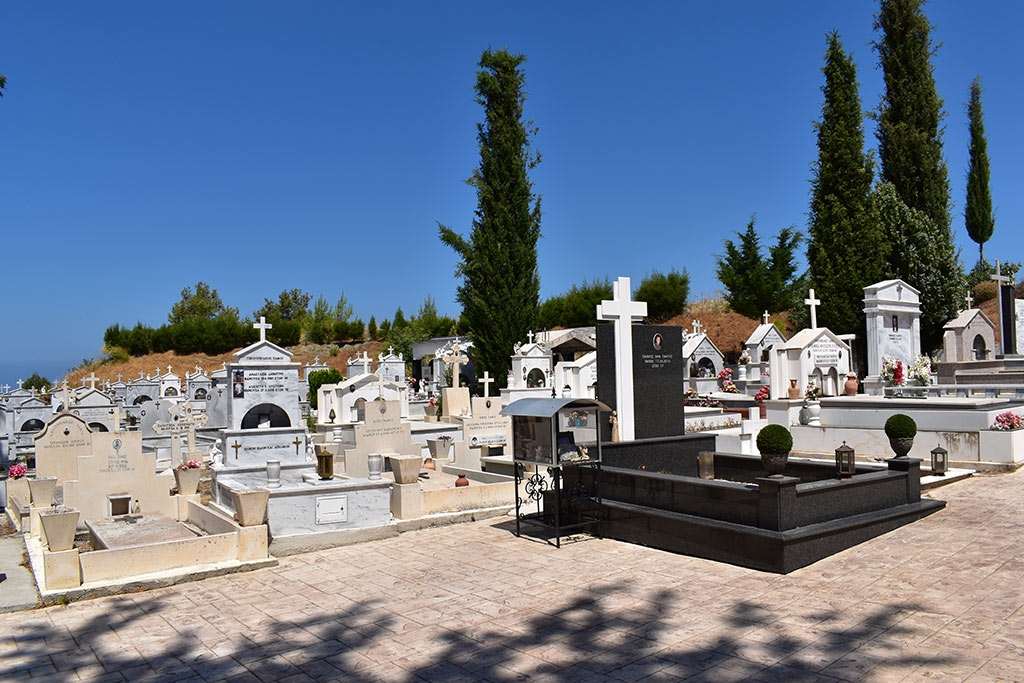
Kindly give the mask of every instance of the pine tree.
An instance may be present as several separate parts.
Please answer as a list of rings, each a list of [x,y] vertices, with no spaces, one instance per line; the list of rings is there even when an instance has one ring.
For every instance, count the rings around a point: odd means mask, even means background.
[[[474,357],[478,371],[486,370],[501,381],[506,377],[514,344],[525,337],[537,319],[539,288],[536,245],[540,235],[540,197],[534,194],[529,172],[540,162],[540,155],[531,148],[530,142],[537,129],[522,118],[525,98],[524,75],[520,69],[526,56],[488,49],[482,54],[476,84],[477,102],[484,108],[485,122],[477,124],[480,164],[467,182],[476,188],[478,202],[471,232],[468,239],[439,223],[440,240],[454,249],[461,260],[455,273],[463,278],[457,294],[474,343]]]
[[[799,295],[804,285],[804,277],[798,275],[795,260],[797,250],[803,236],[792,226],[782,229],[777,236],[775,245],[768,248],[768,254],[764,255],[755,227],[755,220],[751,217],[744,232],[736,232],[739,241],[724,240],[724,254],[716,256],[716,275],[726,290],[726,299],[733,311],[751,318],[759,319],[763,310],[775,312],[794,309],[801,299]]]
[[[925,348],[933,348],[941,339],[942,325],[957,313],[961,291],[951,291],[949,286],[963,284],[963,273],[952,236],[950,214],[950,192],[947,167],[942,152],[942,101],[937,92],[931,61],[934,51],[930,37],[932,27],[922,9],[923,0],[882,0],[874,25],[882,34],[874,43],[883,72],[885,91],[876,114],[882,180],[892,185],[902,204],[928,218],[928,222],[920,221],[916,215],[903,226],[907,229],[927,230],[921,234],[908,236],[905,243],[921,245],[927,240],[932,243],[929,249],[936,257],[935,261],[913,262],[914,254],[901,249],[890,239],[888,274],[894,277],[928,268],[917,281],[907,280],[922,291],[922,342]],[[889,235],[894,229],[882,218],[882,225]]]
[[[979,262],[984,262],[984,244],[993,235],[995,222],[989,184],[990,173],[983,119],[981,97],[982,90],[980,77],[975,77],[970,86],[970,99],[967,108],[968,112],[970,136],[969,151],[969,168],[967,176],[965,219],[966,229],[971,239],[979,244]]]
[[[864,151],[863,121],[855,65],[851,56],[845,52],[837,32],[828,34],[825,56],[822,117],[817,125],[818,159],[814,167],[809,218],[807,255],[810,280],[822,302],[818,312],[819,323],[837,332],[850,334],[863,328],[863,288],[882,279],[885,273],[884,235],[870,202],[874,162]]]

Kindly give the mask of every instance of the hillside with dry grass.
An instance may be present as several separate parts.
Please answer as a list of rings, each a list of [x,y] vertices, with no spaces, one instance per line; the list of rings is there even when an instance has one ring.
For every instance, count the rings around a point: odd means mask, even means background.
[[[208,373],[221,369],[222,364],[232,359],[234,351],[216,356],[200,354],[177,354],[173,352],[156,353],[132,358],[124,362],[108,361],[84,365],[71,371],[66,377],[70,385],[79,386],[83,378],[93,373],[102,381],[117,381],[117,375],[121,374],[124,381],[140,377],[140,372],[151,375],[157,372],[164,375],[169,367],[183,379],[187,373],[194,371],[197,364]],[[349,359],[364,352],[375,359],[383,343],[376,341],[369,341],[341,347],[303,344],[288,348],[294,355],[293,361],[308,364],[318,357],[331,368],[338,369],[344,376]]]

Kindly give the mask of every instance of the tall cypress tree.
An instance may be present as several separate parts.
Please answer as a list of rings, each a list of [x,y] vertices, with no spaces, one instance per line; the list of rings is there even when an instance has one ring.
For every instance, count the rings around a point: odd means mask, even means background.
[[[859,331],[863,326],[863,287],[885,278],[885,238],[870,199],[873,174],[873,161],[864,151],[863,118],[853,58],[844,51],[838,32],[828,34],[825,54],[822,117],[817,125],[818,160],[814,166],[808,230],[809,236],[807,254],[811,282],[822,301],[818,314],[819,322],[835,331],[845,333]]]
[[[984,129],[981,99],[982,90],[980,77],[975,77],[970,86],[970,99],[967,107],[969,120],[970,141],[969,146],[969,168],[967,176],[965,219],[966,229],[971,239],[979,244],[979,262],[984,262],[984,243],[991,238],[994,231],[995,219],[993,211],[989,183],[990,176],[987,152],[987,142]]]
[[[873,44],[883,71],[885,91],[876,114],[882,181],[891,184],[902,205],[928,217],[928,223],[916,219],[906,224],[912,228],[930,227],[926,235],[909,236],[908,243],[918,244],[925,240],[932,241],[938,260],[914,264],[912,253],[893,246],[889,249],[888,274],[921,272],[922,278],[908,282],[922,291],[922,342],[926,349],[937,345],[941,339],[942,325],[957,313],[963,278],[958,251],[953,243],[950,215],[950,192],[947,167],[942,153],[942,101],[937,92],[931,59],[935,51],[930,36],[932,26],[922,10],[923,0],[882,0],[873,26],[882,33]]]
[[[457,253],[461,260],[455,273],[463,278],[457,294],[474,343],[474,358],[478,371],[488,370],[500,383],[505,381],[514,344],[524,338],[538,316],[539,276],[537,264],[537,244],[540,234],[540,197],[535,195],[528,173],[540,162],[540,155],[531,148],[530,141],[536,131],[523,117],[525,79],[521,69],[526,56],[488,49],[482,54],[476,84],[477,101],[484,109],[485,121],[476,125],[481,163],[467,182],[476,188],[478,205],[468,239],[439,223],[440,239]]]
[[[931,59],[935,51],[931,44],[930,33],[932,26],[922,10],[923,0],[883,0],[873,26],[883,34],[873,44],[879,56],[884,78],[885,90],[877,115],[881,179],[894,185],[902,200],[909,207],[922,211],[938,226],[950,227],[950,192],[947,167],[942,155],[941,122],[945,115],[942,111],[943,102],[937,92]]]

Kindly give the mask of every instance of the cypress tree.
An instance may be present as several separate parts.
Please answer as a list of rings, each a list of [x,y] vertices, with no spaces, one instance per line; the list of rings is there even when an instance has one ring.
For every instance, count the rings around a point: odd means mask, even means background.
[[[540,197],[535,195],[528,173],[540,162],[540,155],[531,149],[530,140],[536,132],[523,118],[525,80],[521,68],[526,56],[488,49],[481,55],[475,88],[478,103],[484,108],[485,121],[476,125],[481,163],[467,182],[476,189],[478,205],[468,239],[439,223],[440,240],[454,249],[461,260],[455,273],[463,278],[456,294],[474,342],[475,363],[479,372],[486,370],[501,383],[506,377],[514,344],[525,337],[538,318],[539,276],[537,264],[537,242],[540,235]]]
[[[969,168],[967,176],[965,219],[966,230],[973,241],[979,244],[979,262],[984,262],[984,244],[993,234],[995,221],[989,184],[990,173],[983,119],[981,97],[982,90],[980,77],[975,77],[970,86],[970,99],[967,108],[968,112],[970,137],[969,148]]]
[[[888,251],[888,275],[920,273],[920,277],[905,280],[922,291],[922,342],[925,348],[933,348],[941,339],[942,325],[957,313],[963,278],[958,252],[953,242],[950,215],[950,192],[947,167],[942,153],[942,101],[937,92],[931,59],[935,51],[929,38],[932,27],[922,9],[925,0],[883,0],[873,26],[882,34],[873,44],[883,72],[885,91],[876,114],[882,181],[891,184],[901,204],[929,219],[923,222],[916,216],[905,223],[905,228],[923,230],[922,234],[907,236],[906,244],[922,244],[928,240],[937,259],[914,263],[913,251],[902,250],[893,244]],[[883,219],[883,227],[890,235],[892,227]],[[883,204],[891,206],[890,197]]]
[[[822,302],[818,312],[818,321],[836,332],[847,333],[858,331],[863,327],[863,287],[883,279],[885,272],[884,236],[870,201],[873,175],[873,161],[864,151],[863,119],[854,62],[851,56],[845,52],[837,32],[828,33],[825,56],[822,115],[820,122],[816,123],[818,155],[814,168],[809,216],[807,257],[811,282]]]
[[[883,34],[872,44],[878,53],[884,77],[885,91],[877,114],[879,150],[882,180],[893,184],[906,206],[924,212],[938,227],[950,228],[950,193],[947,168],[943,157],[940,124],[945,115],[942,111],[943,102],[937,92],[931,61],[934,52],[929,35],[932,27],[922,10],[923,0],[883,0],[874,25]]]

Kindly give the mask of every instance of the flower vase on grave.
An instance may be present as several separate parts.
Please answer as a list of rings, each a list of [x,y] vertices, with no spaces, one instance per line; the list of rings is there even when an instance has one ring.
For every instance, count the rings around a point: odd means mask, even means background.
[[[370,454],[368,457],[368,478],[372,480],[379,480],[382,478],[383,466],[383,456],[380,454]]]
[[[459,473],[457,479],[455,483],[455,487],[466,487],[470,485],[470,483],[465,474],[466,473]]]
[[[801,411],[801,424],[811,426],[820,426],[820,421],[821,406],[819,401],[810,399],[805,399],[803,407]]]
[[[737,381],[747,381],[747,376],[748,371],[747,369],[747,365],[743,364],[738,365],[738,370]]]
[[[39,517],[48,548],[52,552],[66,551],[72,549],[74,542],[77,525],[80,515],[79,510],[62,506],[55,506],[40,512]]]
[[[184,466],[180,466],[173,469],[174,476],[179,495],[191,495],[197,492],[200,480],[201,468],[189,468]]]
[[[800,389],[797,384],[797,379],[790,379],[790,385],[788,389],[788,398],[792,400],[799,399],[800,397]]]
[[[859,384],[857,376],[855,373],[848,373],[844,388],[844,392],[846,396],[856,396]]]
[[[281,486],[280,478],[281,470],[281,465],[279,460],[268,460],[266,465],[267,483],[267,488],[280,488]]]

